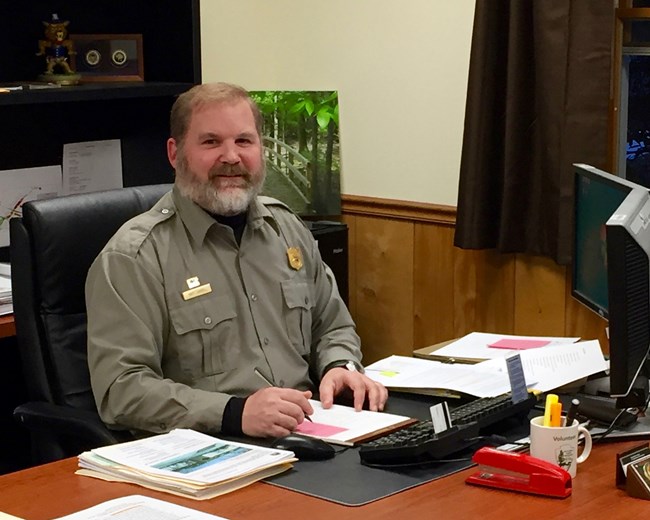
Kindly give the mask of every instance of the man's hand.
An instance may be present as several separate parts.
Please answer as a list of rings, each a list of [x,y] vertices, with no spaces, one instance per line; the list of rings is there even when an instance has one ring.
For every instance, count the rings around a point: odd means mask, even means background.
[[[336,367],[326,372],[321,381],[319,390],[321,403],[325,409],[330,408],[333,403],[334,397],[338,395],[346,389],[350,389],[353,393],[355,410],[361,411],[367,394],[370,411],[382,411],[388,396],[388,391],[383,385],[372,380],[360,372],[351,371],[341,367]]]
[[[256,392],[247,398],[242,415],[242,430],[245,435],[256,437],[283,437],[295,430],[297,426],[303,422],[306,415],[312,414],[313,410],[308,400],[313,394],[309,391],[301,391],[292,389],[276,388],[264,388]]]

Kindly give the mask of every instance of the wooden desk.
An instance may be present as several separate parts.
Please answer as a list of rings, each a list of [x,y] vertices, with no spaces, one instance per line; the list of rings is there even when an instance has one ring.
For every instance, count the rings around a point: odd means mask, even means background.
[[[142,494],[169,501],[222,516],[231,520],[284,519],[307,517],[311,520],[328,519],[378,519],[393,520],[401,518],[473,518],[490,519],[553,518],[584,519],[643,518],[649,512],[650,502],[629,497],[615,486],[615,454],[639,443],[628,442],[595,446],[589,459],[580,466],[574,483],[572,496],[564,500],[533,496],[465,485],[464,480],[473,470],[468,470],[397,494],[361,507],[347,507],[286,490],[264,483],[257,483],[224,496],[206,501],[195,501],[149,490],[134,485],[103,482],[99,480],[74,475],[77,459],[70,459],[6,475],[0,477],[0,511],[31,520],[50,519],[92,506],[106,500],[130,494]]]
[[[16,332],[13,314],[9,314],[11,315],[6,315],[0,316],[0,338],[15,336]]]

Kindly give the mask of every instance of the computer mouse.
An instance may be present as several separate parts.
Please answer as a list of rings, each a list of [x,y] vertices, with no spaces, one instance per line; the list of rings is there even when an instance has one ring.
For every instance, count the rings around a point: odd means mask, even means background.
[[[325,460],[334,457],[335,453],[335,449],[329,444],[321,439],[294,434],[276,439],[271,445],[272,448],[292,451],[299,460]]]

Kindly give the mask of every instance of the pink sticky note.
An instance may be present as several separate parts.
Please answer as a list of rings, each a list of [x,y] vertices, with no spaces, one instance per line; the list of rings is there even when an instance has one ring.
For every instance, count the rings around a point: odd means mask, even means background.
[[[524,350],[541,347],[549,344],[550,342],[546,340],[518,339],[509,339],[503,338],[493,343],[488,345],[488,347],[495,348],[507,349],[516,350]]]
[[[334,426],[318,423],[313,423],[305,420],[304,422],[299,425],[296,429],[297,432],[320,437],[325,438],[348,430],[345,428]]]

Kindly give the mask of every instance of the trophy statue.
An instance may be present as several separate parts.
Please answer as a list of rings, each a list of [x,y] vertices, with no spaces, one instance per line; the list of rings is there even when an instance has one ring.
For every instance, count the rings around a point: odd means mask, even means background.
[[[39,52],[35,55],[40,56],[45,56],[46,62],[46,71],[38,77],[39,80],[51,83],[56,83],[62,85],[77,85],[81,76],[73,71],[68,60],[69,56],[75,54],[74,45],[72,40],[68,39],[68,34],[67,27],[70,21],[61,21],[55,12],[49,22],[42,21],[45,27],[45,39],[39,40]]]

